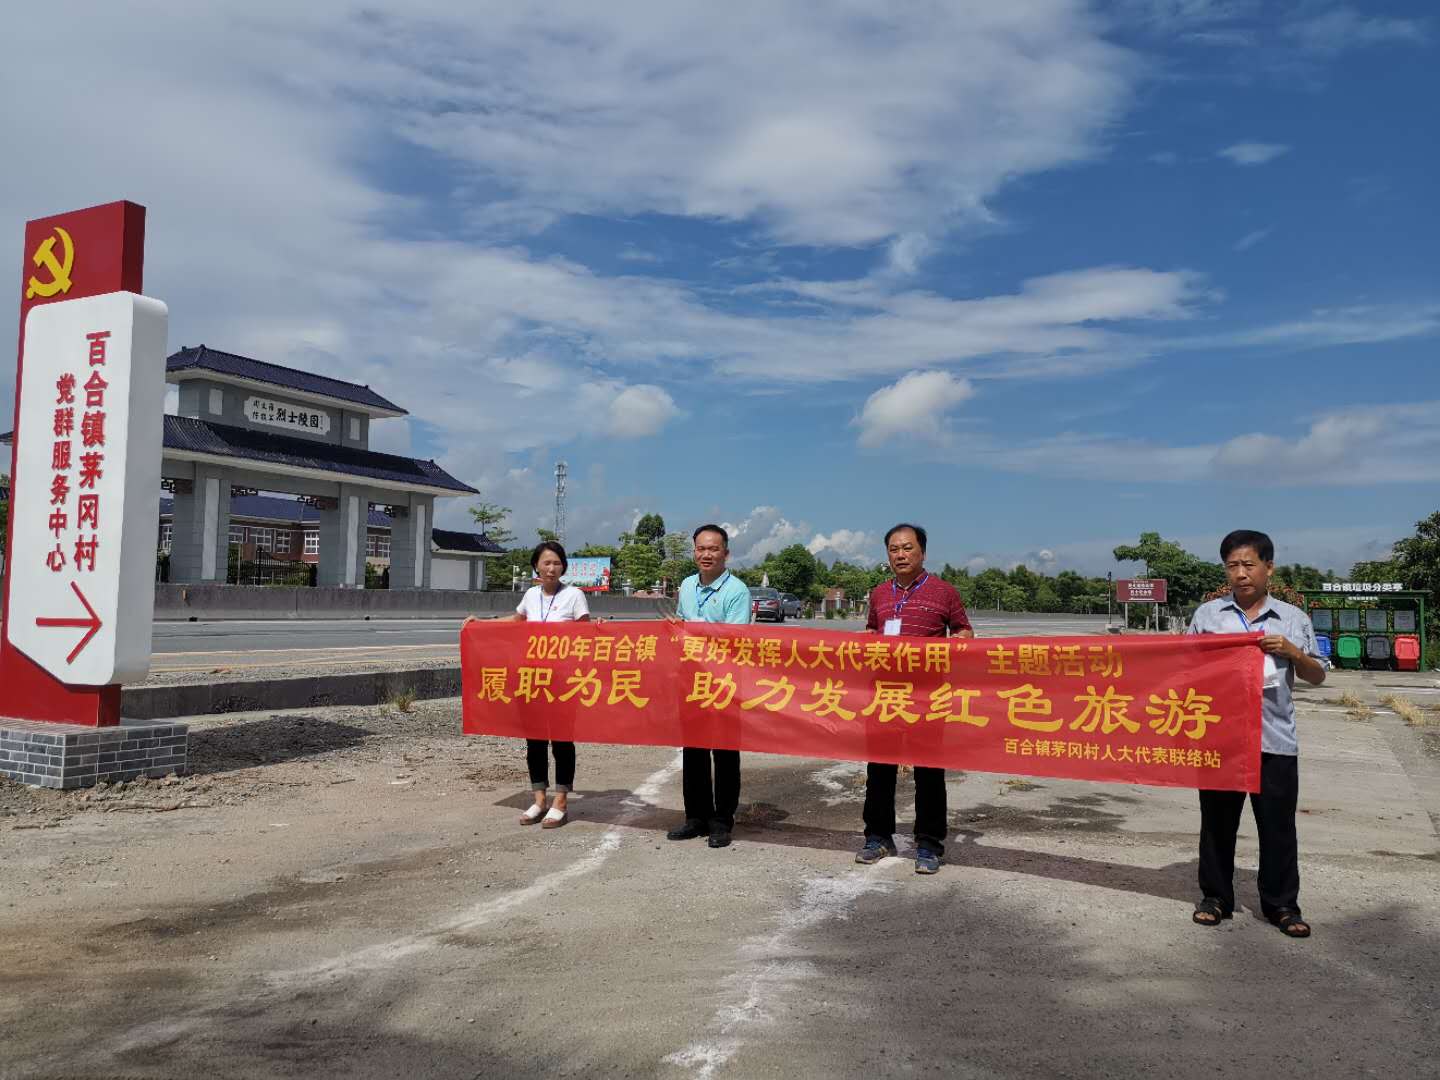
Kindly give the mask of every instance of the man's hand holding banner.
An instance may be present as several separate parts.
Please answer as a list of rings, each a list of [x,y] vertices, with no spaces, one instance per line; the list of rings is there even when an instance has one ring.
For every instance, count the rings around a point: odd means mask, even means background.
[[[1247,791],[1259,790],[1263,658],[1256,634],[1175,636],[973,639],[889,637],[829,631],[712,624],[475,622],[461,630],[464,733],[585,742],[689,746],[1149,785]]]

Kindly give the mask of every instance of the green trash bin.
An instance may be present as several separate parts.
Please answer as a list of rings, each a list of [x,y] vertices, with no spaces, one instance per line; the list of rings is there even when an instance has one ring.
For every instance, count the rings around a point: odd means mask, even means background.
[[[1335,649],[1335,656],[1339,667],[1347,669],[1358,669],[1362,667],[1364,651],[1362,639],[1358,636],[1346,634],[1340,636],[1336,642]]]

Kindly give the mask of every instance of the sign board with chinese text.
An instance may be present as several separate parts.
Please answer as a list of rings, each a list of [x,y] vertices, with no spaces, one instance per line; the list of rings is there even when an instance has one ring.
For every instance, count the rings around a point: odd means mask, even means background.
[[[882,762],[1114,782],[1244,791],[1258,791],[1263,663],[1259,634],[1156,636],[1105,642],[1092,637],[978,639],[885,637],[833,631],[696,623],[631,624],[472,622],[461,631],[464,733],[572,741],[750,750],[822,759]]]
[[[1150,603],[1165,604],[1167,596],[1167,579],[1124,579],[1116,581],[1117,603]]]
[[[565,584],[573,585],[587,592],[604,592],[609,591],[612,568],[610,557],[569,557],[567,570],[560,580]]]
[[[7,633],[8,642],[63,684],[103,686],[144,678],[149,669],[154,593],[154,552],[159,500],[165,382],[167,312],[164,303],[128,292],[114,293],[40,306],[27,313],[23,337],[25,365],[19,390]]]
[[[331,426],[329,414],[323,410],[292,405],[269,398],[251,396],[244,399],[244,417],[253,423],[328,436]]]
[[[1320,591],[1340,593],[1397,593],[1405,591],[1403,583],[1393,582],[1381,583],[1326,582],[1322,584]]]

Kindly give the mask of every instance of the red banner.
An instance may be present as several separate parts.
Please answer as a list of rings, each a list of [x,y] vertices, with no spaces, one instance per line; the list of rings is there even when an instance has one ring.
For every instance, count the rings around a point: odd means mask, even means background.
[[[1160,786],[1257,791],[1259,773],[1263,663],[1258,634],[1178,636],[971,639],[891,637],[829,631],[695,623],[477,623],[461,631],[464,733],[590,742],[704,747]]]

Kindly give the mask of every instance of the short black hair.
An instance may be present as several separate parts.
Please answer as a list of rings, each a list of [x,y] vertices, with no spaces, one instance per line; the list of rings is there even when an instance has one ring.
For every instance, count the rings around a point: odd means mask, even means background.
[[[703,525],[697,528],[692,535],[692,542],[698,541],[698,536],[705,532],[714,532],[721,536],[723,546],[728,552],[728,544],[729,536],[727,530],[720,525],[712,523]]]
[[[922,551],[926,551],[928,536],[926,531],[923,527],[910,523],[901,523],[894,526],[887,531],[884,538],[884,544],[887,549],[891,538],[896,532],[909,529],[914,533]]]
[[[538,561],[545,552],[551,552],[558,556],[562,564],[562,574],[568,571],[568,558],[564,547],[560,542],[552,540],[546,540],[537,544],[532,552],[531,561],[532,570],[538,568]]]
[[[1220,546],[1221,562],[1226,561],[1234,550],[1245,547],[1253,548],[1263,562],[1274,562],[1274,544],[1270,537],[1262,532],[1242,529],[1233,531],[1224,537]]]

